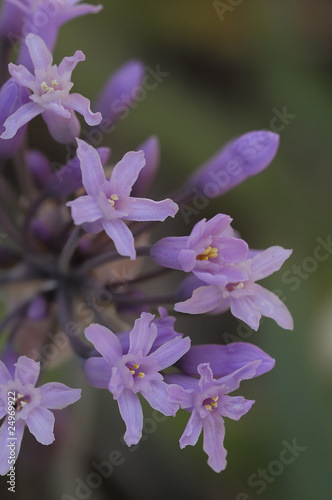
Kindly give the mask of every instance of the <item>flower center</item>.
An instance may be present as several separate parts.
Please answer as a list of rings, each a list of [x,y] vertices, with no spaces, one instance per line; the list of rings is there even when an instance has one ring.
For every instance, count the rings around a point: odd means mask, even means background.
[[[16,411],[21,411],[23,407],[27,404],[31,402],[31,400],[30,396],[25,396],[22,394],[18,393],[16,398],[14,406]]]
[[[197,255],[196,260],[202,260],[206,261],[210,259],[214,259],[214,258],[218,257],[218,249],[215,247],[208,246],[202,254]]]
[[[115,204],[115,201],[119,200],[119,198],[116,194],[112,194],[108,200],[108,201],[113,208]]]
[[[55,79],[53,79],[51,83],[51,86],[48,85],[46,81],[43,81],[41,84],[41,88],[43,92],[48,94],[55,91],[56,87],[58,87],[59,84],[57,80]]]
[[[139,378],[143,378],[145,375],[145,373],[141,371],[138,371],[140,365],[136,364],[128,364],[126,365],[130,372],[133,377],[138,376]]]
[[[230,292],[234,291],[236,289],[242,289],[244,287],[244,283],[242,282],[237,282],[235,283],[228,283],[226,286],[227,291]]]
[[[203,401],[203,404],[208,411],[212,411],[214,409],[212,408],[217,408],[218,404],[217,402],[219,398],[219,396],[214,396],[216,397],[207,398],[207,399]]]

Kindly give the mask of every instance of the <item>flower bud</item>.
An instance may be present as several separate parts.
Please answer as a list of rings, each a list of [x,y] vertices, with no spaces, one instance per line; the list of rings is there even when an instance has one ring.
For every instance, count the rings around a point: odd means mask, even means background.
[[[249,177],[257,174],[266,168],[273,159],[277,151],[279,144],[279,135],[269,131],[253,131],[245,134],[227,145],[197,171],[187,182],[186,187],[189,190],[195,187],[202,191],[207,198],[214,198],[220,196],[242,182]]]
[[[39,187],[43,187],[47,182],[52,175],[52,171],[51,164],[47,157],[44,154],[37,150],[28,150],[25,155],[27,166],[34,179]]]
[[[151,136],[142,144],[137,148],[137,151],[142,150],[144,151],[145,157],[146,162],[144,167],[141,171],[132,189],[132,196],[139,197],[144,197],[148,192],[153,182],[159,166],[160,158],[160,147],[158,138],[155,136]]]
[[[3,124],[10,115],[11,115],[18,109],[29,101],[29,97],[30,93],[27,88],[21,86],[11,77],[2,87],[0,90],[0,136],[5,130]],[[25,125],[20,128],[15,136],[11,139],[0,139],[0,158],[8,158],[14,156],[15,154],[21,146],[23,142],[27,125]]]

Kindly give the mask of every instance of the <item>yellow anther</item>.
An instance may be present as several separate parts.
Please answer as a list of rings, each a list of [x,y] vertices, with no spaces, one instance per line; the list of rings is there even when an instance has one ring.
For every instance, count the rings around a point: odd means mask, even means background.
[[[204,261],[218,257],[218,249],[215,247],[208,246],[205,250],[205,251],[200,254],[195,258],[198,260],[204,260]]]
[[[139,378],[143,378],[145,375],[145,373],[141,372],[139,372],[138,375]]]
[[[139,365],[138,364],[134,364],[133,367],[135,370],[139,368]]]
[[[209,411],[212,411],[212,406],[208,404],[206,406],[205,404],[205,408]]]
[[[24,397],[24,395],[20,393],[17,394],[17,399],[20,399]]]
[[[211,399],[216,402],[217,400],[218,402],[219,396],[214,396],[216,397],[212,397]]]
[[[53,87],[49,87],[47,83],[48,82],[43,81],[41,84],[41,88],[43,91],[44,92],[49,93],[54,92],[54,88]]]
[[[135,373],[135,371],[134,370],[130,370],[130,372],[133,376]]]
[[[55,79],[53,79],[51,83],[53,88],[57,87],[59,84],[57,80]]]
[[[20,402],[21,407],[25,406],[27,403],[27,402],[23,400],[21,401]]]
[[[119,198],[116,194],[112,194],[108,200],[108,202],[109,202],[111,206],[114,206],[115,205],[115,201],[119,200]]]
[[[241,283],[238,283],[237,288],[242,289],[244,287],[244,283],[243,282],[239,282]]]
[[[218,405],[217,402],[214,402],[210,404],[215,408],[217,408]]]

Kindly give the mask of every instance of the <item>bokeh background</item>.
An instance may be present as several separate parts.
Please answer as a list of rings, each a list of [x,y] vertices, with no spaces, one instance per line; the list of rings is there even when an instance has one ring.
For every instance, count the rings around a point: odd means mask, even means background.
[[[230,214],[242,236],[253,248],[265,248],[276,244],[293,249],[293,254],[280,272],[265,281],[266,287],[279,293],[294,316],[294,332],[283,331],[272,320],[264,319],[258,332],[252,334],[227,315],[212,318],[198,317],[191,321],[180,317],[176,324],[178,330],[192,335],[195,342],[225,342],[227,331],[237,340],[253,342],[276,359],[276,369],[258,379],[242,383],[240,394],[257,401],[251,411],[238,422],[226,421],[225,445],[228,452],[228,467],[217,475],[207,465],[201,439],[195,448],[178,449],[178,440],[189,417],[184,412],[163,421],[146,406],[145,413],[149,419],[145,431],[146,438],[137,449],[129,449],[119,440],[124,428],[110,394],[88,388],[79,370],[69,362],[51,375],[73,386],[83,386],[85,398],[63,416],[59,415],[59,444],[43,448],[27,437],[18,466],[18,498],[54,499],[90,498],[94,500],[187,498],[213,500],[301,499],[330,500],[332,490],[331,459],[332,375],[332,247],[323,262],[315,258],[319,241],[332,242],[331,160],[332,156],[332,3],[327,0],[263,0],[214,2],[202,0],[163,1],[141,0],[105,0],[103,13],[75,20],[62,28],[55,53],[56,61],[80,48],[88,58],[74,72],[75,90],[94,99],[107,77],[128,59],[138,58],[151,68],[159,67],[169,74],[105,139],[104,145],[111,146],[114,162],[154,133],[159,137],[161,146],[161,168],[153,192],[156,196],[168,194],[183,182],[187,175],[217,151],[230,139],[251,130],[280,127],[280,149],[271,166],[261,174],[248,180],[221,198],[211,201],[203,215],[208,218],[219,212]],[[106,460],[112,451],[118,452],[117,459],[122,462],[100,486],[84,488],[77,478],[87,485],[87,478],[94,470],[92,463]],[[290,465],[277,465],[285,442],[291,444],[295,441],[303,449]],[[247,481],[261,469],[268,469],[264,492]],[[171,227],[174,235],[189,229],[181,221]],[[283,123],[274,118],[285,109],[292,117]]]

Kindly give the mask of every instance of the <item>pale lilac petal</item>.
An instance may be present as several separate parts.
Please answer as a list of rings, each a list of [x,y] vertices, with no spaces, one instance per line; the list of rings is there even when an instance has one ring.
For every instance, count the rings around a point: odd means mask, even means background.
[[[20,128],[38,115],[42,113],[43,109],[40,105],[33,102],[28,102],[20,107],[11,115],[6,119],[3,125],[6,129],[0,137],[2,139],[10,139],[15,136],[15,135]]]
[[[100,12],[104,8],[100,4],[95,6],[83,3],[79,5],[67,6],[66,9],[57,16],[57,22],[59,25],[67,22],[77,17]],[[68,2],[67,0],[67,4],[75,3],[77,2]]]
[[[197,257],[197,253],[193,250],[189,249],[185,249],[180,251],[178,255],[178,262],[181,268],[184,272],[188,272],[192,271],[197,262],[196,257]]]
[[[173,402],[169,401],[168,396],[167,390],[168,386],[164,381],[152,381],[150,385],[151,389],[148,391],[141,391],[142,396],[147,400],[151,407],[165,415],[174,417],[179,407],[178,403]]]
[[[12,380],[11,374],[10,373],[4,362],[0,361],[0,386],[2,385],[6,386],[9,381]]]
[[[250,410],[255,401],[246,399],[241,396],[232,397],[230,396],[224,395],[218,403],[218,407],[223,417],[227,417],[233,420],[238,420]]]
[[[252,299],[252,296],[244,296],[237,298],[230,298],[230,307],[232,315],[243,321],[249,325],[253,330],[257,331],[259,327],[259,322],[261,317],[261,313],[259,308],[255,304]]]
[[[125,389],[120,396],[118,400],[119,409],[121,416],[124,421],[126,425],[126,432],[124,436],[124,440],[128,446],[130,446],[138,443],[142,435],[143,421],[143,413],[142,409],[141,404],[137,395],[132,392],[131,390]]]
[[[34,435],[38,442],[42,444],[47,445],[51,444],[55,439],[53,429],[54,431],[54,420],[55,422],[54,414],[49,410],[41,406],[39,406],[30,410],[27,417],[26,422],[30,432]]]
[[[278,325],[285,329],[289,330],[293,330],[294,326],[292,317],[289,311],[283,302],[279,298],[279,297],[270,291],[264,288],[257,284],[253,284],[252,287],[255,291],[255,294],[251,296],[251,299],[255,305],[259,308],[261,315],[267,317],[274,319]]]
[[[218,386],[222,391],[224,395],[235,390],[239,388],[241,381],[253,378],[257,376],[257,372],[261,363],[260,359],[256,361],[253,361],[244,366],[232,373],[224,377],[218,379],[217,382],[216,387]]]
[[[243,240],[238,238],[227,237],[223,237],[220,241],[219,250],[222,255],[224,261],[228,263],[237,263],[242,262],[246,260],[248,251],[248,247],[247,243]]]
[[[215,271],[209,266],[206,271],[199,269],[193,269],[193,273],[197,276],[198,279],[206,283],[206,284],[225,287],[230,281],[228,274],[224,273],[225,269],[223,266],[221,269]],[[243,276],[243,272],[239,275]],[[233,279],[231,277],[232,281],[233,283]],[[221,300],[221,297],[218,299]],[[236,272],[233,274],[237,274]]]
[[[70,118],[65,118],[59,115],[52,111],[46,110],[42,114],[42,118],[43,118],[48,128],[50,134],[54,140],[62,144],[69,144],[75,142],[75,138],[79,136],[81,128],[80,124],[73,110],[70,114]]]
[[[143,312],[140,318],[136,320],[133,328],[129,335],[130,344],[129,349],[129,354],[137,354],[140,350],[143,356],[147,356],[157,336],[157,326],[151,321],[155,318],[153,314]]]
[[[172,383],[168,384],[169,380],[168,378],[167,382],[168,386],[167,390],[168,396],[169,401],[179,404],[181,408],[191,410],[193,406],[193,400],[195,389],[185,389],[176,383]],[[170,377],[175,374],[169,374],[164,378]],[[169,379],[172,380],[172,378]]]
[[[26,38],[25,42],[28,48],[30,56],[34,65],[35,69],[46,69],[47,67],[52,65],[53,59],[52,53],[50,51],[47,47],[44,41],[39,36],[32,33],[29,33]]]
[[[134,245],[134,238],[130,230],[126,224],[120,219],[110,221],[104,219],[102,222],[104,228],[109,237],[113,240],[115,246],[119,254],[123,256],[127,256],[131,258],[131,260],[135,260],[136,256],[136,253]]]
[[[227,215],[219,213],[206,222],[205,227],[205,233],[206,235],[211,234],[211,235],[220,234],[224,232],[229,226],[232,221],[231,217]]]
[[[83,225],[82,226],[85,231],[91,234],[96,234],[104,230],[101,220],[99,220],[99,221],[87,223],[83,223]]]
[[[126,202],[126,210],[128,211],[128,215],[122,219],[126,220],[139,221],[163,221],[169,216],[174,218],[175,215],[179,209],[178,205],[170,199],[166,199],[158,202],[148,199],[142,198],[138,198],[130,197]],[[112,183],[113,181],[113,175],[112,177]]]
[[[153,246],[150,251],[150,255],[157,264],[161,266],[179,270],[183,270],[179,261],[179,255],[181,251],[186,249],[188,237],[167,237],[161,239],[155,244]],[[196,253],[192,251],[193,252],[192,256],[195,256],[196,260]],[[192,262],[193,257],[191,257]]]
[[[84,61],[85,61],[85,56],[83,52],[79,50],[77,51],[76,51],[74,55],[70,57],[64,57],[58,67],[58,72],[61,77],[67,73],[71,75],[71,74],[79,62]]]
[[[193,377],[179,373],[166,373],[164,376],[164,380],[173,387],[173,385],[177,386],[176,391],[179,391],[179,387],[189,393],[193,392],[193,391],[197,392],[199,389],[199,380]],[[181,405],[184,404],[183,398],[178,401],[181,401]],[[180,394],[180,392],[176,392],[173,394],[177,394],[177,398]],[[199,376],[197,370],[195,376]],[[184,396],[187,402],[187,396],[183,395]],[[184,406],[182,407],[186,408],[189,406]]]
[[[12,442],[15,443],[15,459],[17,460],[19,453],[25,428],[25,424],[23,420],[16,421],[15,426],[15,441],[11,440],[12,438],[9,434],[8,425],[8,416],[2,424],[0,430],[0,475],[5,476],[14,464],[8,462],[9,457],[10,449],[7,445]]]
[[[202,391],[207,387],[208,388],[213,385],[214,382],[213,373],[209,363],[201,363],[197,368],[197,370],[200,376],[199,385]]]
[[[115,334],[110,330],[104,326],[95,323],[91,324],[86,328],[84,333],[87,339],[93,344],[96,349],[111,365],[115,365],[121,357],[122,355],[121,343]]]
[[[112,372],[112,368],[110,364],[106,362],[105,358],[99,357],[94,357],[87,359],[84,368],[85,375],[88,381],[93,387],[102,388],[107,388],[111,378]]]
[[[14,79],[21,85],[29,88],[30,89],[34,89],[36,84],[35,83],[35,78],[25,66],[21,65],[18,66],[12,63],[11,62],[8,66],[8,68],[9,72]]]
[[[40,362],[37,362],[25,356],[20,356],[16,364],[15,371],[15,379],[17,378],[23,385],[30,384],[35,385],[38,379],[40,371]]]
[[[73,201],[67,203],[66,206],[69,206],[71,209],[71,214],[74,221],[76,225],[80,225],[85,222],[94,222],[103,218],[103,214],[98,205],[94,197],[90,195],[85,195],[80,197]]]
[[[185,373],[192,376],[197,376],[197,368],[200,363],[209,363],[215,378],[223,377],[232,373],[242,367],[253,361],[260,360],[261,362],[256,372],[256,376],[261,375],[271,370],[275,364],[275,360],[258,347],[252,344],[245,342],[235,342],[225,345],[215,344],[193,345],[187,353],[181,358],[177,364],[178,368]]]
[[[120,368],[118,367],[113,367],[112,370],[111,377],[107,387],[110,392],[112,393],[115,400],[118,400],[124,390],[124,379],[123,374]],[[131,381],[130,387],[126,386],[131,390],[132,389],[134,384],[131,375],[129,380]]]
[[[143,151],[136,152],[129,152],[125,154],[121,161],[117,163],[113,170],[110,181],[111,191],[115,193],[119,196],[123,195],[128,197],[130,194],[132,185],[133,185],[138,177],[139,173],[145,165],[145,160]]]
[[[78,93],[73,93],[66,98],[65,105],[73,109],[83,116],[87,124],[91,126],[97,125],[101,122],[102,118],[101,113],[97,112],[98,113],[93,113],[90,108],[90,100]]]
[[[273,246],[263,251],[259,252],[253,257],[251,265],[252,277],[253,281],[257,281],[266,277],[279,270],[285,261],[291,254],[293,250],[288,250],[283,248],[279,246]]]
[[[191,342],[189,337],[181,338],[178,337],[169,341],[164,344],[151,354],[152,357],[157,360],[158,364],[158,370],[164,369],[172,365],[182,357],[190,348],[190,344]]]
[[[193,293],[192,297],[186,301],[175,304],[174,309],[176,311],[192,314],[198,314],[207,312],[212,310],[219,305],[220,300],[221,302],[221,297],[217,287],[213,286],[204,286],[196,289]]]
[[[182,449],[189,445],[194,446],[197,442],[202,430],[202,420],[197,412],[194,410],[190,417],[183,434],[180,439],[180,448]]]
[[[43,406],[49,409],[61,409],[66,407],[69,405],[74,403],[80,399],[81,395],[81,389],[72,389],[61,383],[56,382],[53,382],[42,385],[39,389],[41,398],[40,403]]]
[[[88,194],[93,196],[97,196],[100,191],[101,187],[105,181],[105,175],[101,160],[97,150],[85,142],[77,138],[78,149],[77,147],[77,155],[79,159],[82,172],[82,178],[83,184]]]
[[[203,449],[208,456],[208,465],[216,472],[220,472],[226,468],[227,461],[226,460],[227,451],[225,449],[223,445],[225,434],[225,430],[224,423],[223,419],[219,416],[215,416],[212,418],[205,418],[203,421]]]
[[[42,105],[44,109],[52,113],[52,116],[57,115],[61,118],[68,120],[70,120],[72,113],[62,105],[59,100],[59,102],[47,102]],[[39,97],[31,96],[32,100],[34,100],[39,103],[40,101]]]

